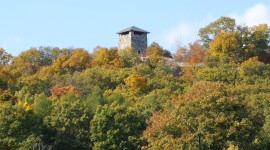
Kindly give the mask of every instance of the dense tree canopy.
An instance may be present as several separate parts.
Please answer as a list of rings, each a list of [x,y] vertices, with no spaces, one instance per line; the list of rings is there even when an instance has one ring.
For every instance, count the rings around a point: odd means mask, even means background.
[[[154,42],[148,46],[145,57],[141,58],[131,47],[121,50],[97,46],[91,53],[82,48],[69,48],[47,47],[31,48],[14,57],[0,47],[0,149],[6,150],[25,149],[49,149],[53,150],[64,149],[184,149],[242,149],[253,150],[270,149],[270,108],[270,51],[269,46],[270,30],[267,24],[262,24],[250,27],[246,26],[238,26],[233,18],[222,17],[199,30],[200,40],[192,42],[188,45],[180,47],[171,59],[171,52],[162,48],[158,43]]]
[[[92,127],[90,131],[91,135],[94,145],[93,149],[117,149],[121,150],[126,149],[140,149],[144,143],[142,139],[140,138],[143,130],[146,128],[146,124],[144,115],[140,111],[133,108],[129,108],[120,105],[114,102],[110,105],[105,105],[101,107],[97,108],[96,114],[95,115],[91,122],[91,127]]]

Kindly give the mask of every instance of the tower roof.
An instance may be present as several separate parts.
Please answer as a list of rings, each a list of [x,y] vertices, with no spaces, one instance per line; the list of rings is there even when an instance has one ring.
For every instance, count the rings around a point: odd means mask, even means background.
[[[151,32],[149,32],[134,26],[132,26],[130,27],[125,29],[118,32],[117,34],[121,34],[121,33],[133,31],[145,33],[147,34]]]

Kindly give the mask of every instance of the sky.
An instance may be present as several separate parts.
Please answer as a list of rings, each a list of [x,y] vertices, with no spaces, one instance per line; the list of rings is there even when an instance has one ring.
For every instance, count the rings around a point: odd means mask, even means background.
[[[7,52],[15,56],[28,49],[34,47],[46,46],[64,48],[83,48],[91,53],[96,46],[109,47],[117,47],[118,43],[118,37],[117,32],[131,26],[136,26],[150,32],[148,35],[148,45],[153,42],[157,42],[164,48],[170,50],[173,54],[179,45],[184,46],[199,39],[198,34],[199,29],[216,20],[222,16],[227,16],[236,19],[237,24],[251,26],[266,23],[270,26],[270,0],[165,0],[167,1],[159,0],[85,0],[0,0],[0,47],[4,48]]]

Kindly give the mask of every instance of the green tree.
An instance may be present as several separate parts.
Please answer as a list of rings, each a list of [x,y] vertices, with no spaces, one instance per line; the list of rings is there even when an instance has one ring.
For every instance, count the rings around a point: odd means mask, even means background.
[[[103,97],[103,92],[99,87],[95,86],[92,90],[92,91],[83,102],[86,108],[88,108],[92,111],[93,115],[96,109],[99,105],[103,105],[107,103],[107,102],[104,96]]]
[[[37,127],[37,121],[34,115],[33,115],[32,111],[27,111],[22,107],[18,105],[14,105],[10,103],[6,103],[4,104],[0,104],[0,149],[6,149],[4,150],[14,149],[18,149],[20,148],[20,144],[26,140],[33,132],[34,134]]]
[[[242,64],[241,62],[239,73],[240,71],[241,76],[251,77],[254,76],[264,78],[269,78],[270,76],[270,65],[268,64],[264,64],[264,63],[259,61],[258,58],[259,57],[255,57],[248,59],[249,60],[243,62]]]
[[[18,56],[13,59],[11,67],[12,67],[13,72],[16,72],[20,74],[21,75],[32,75],[36,73],[41,66],[44,66],[43,61],[43,53],[40,51],[34,48],[33,48],[19,54]]]
[[[231,89],[224,84],[211,82],[199,82],[193,86],[190,90],[173,102],[172,106],[161,112],[155,113],[149,122],[149,126],[144,133],[144,136],[149,143],[147,148],[154,149],[222,149],[227,148],[232,144],[241,148],[247,149],[251,147],[257,133],[259,133],[260,129],[256,127],[255,121],[250,112],[250,108],[246,103],[244,99],[238,96],[234,96],[230,91]]]
[[[201,29],[200,28],[199,34],[203,43],[206,48],[209,48],[209,54],[217,57],[224,62],[227,61],[242,62],[252,57],[258,56],[260,61],[267,63],[269,63],[270,58],[269,47],[269,42],[270,30],[266,24],[261,24],[257,26],[250,27],[244,26],[236,26],[234,19],[227,17],[221,17],[221,18]]]
[[[205,44],[202,44],[206,47],[208,47],[210,42],[214,39],[217,34],[221,32],[234,32],[236,28],[236,26],[235,19],[228,17],[221,16],[220,18],[204,27],[199,30],[199,34],[198,34],[201,38],[202,42]]]
[[[150,57],[149,58],[151,66],[155,67],[156,63],[162,59],[164,58],[162,57],[170,57],[170,58],[172,57],[169,51],[163,49],[158,43],[154,42],[147,48],[146,53],[146,55]]]
[[[91,122],[91,131],[90,131],[94,146],[93,149],[117,149],[121,150],[126,149],[140,149],[144,143],[144,142],[141,138],[142,131],[146,128],[145,118],[139,111],[134,108],[129,108],[120,105],[116,103],[113,103],[110,105],[107,104],[103,106],[99,106]]]
[[[81,100],[74,99],[70,99],[70,97],[67,97],[52,104],[52,109],[50,115],[46,116],[44,119],[44,123],[52,134],[50,136],[49,140],[53,142],[54,144],[54,149],[90,149],[91,147],[91,143],[89,135],[89,131],[90,125],[89,123],[92,117],[92,116],[88,108],[83,107],[80,101]],[[75,98],[72,95],[71,98]],[[63,100],[66,99],[68,100]]]
[[[269,149],[270,145],[269,134],[269,113],[270,87],[269,89],[270,81],[269,76],[267,77],[263,77],[263,74],[255,75],[257,74],[249,76],[250,75],[244,76],[242,76],[242,80],[240,84],[235,88],[235,93],[236,95],[240,95],[247,101],[249,106],[250,106],[251,118],[254,118],[253,123],[254,121],[256,126],[253,129],[260,130],[260,132],[256,134],[256,139],[252,142],[253,149]]]
[[[236,35],[240,42],[242,53],[243,60],[247,60],[249,58],[253,57],[258,56],[259,60],[264,62],[266,63],[270,63],[270,54],[268,45],[269,45],[270,30],[266,24],[259,24],[261,25],[251,27],[241,26],[240,25],[237,29]]]
[[[264,101],[264,110],[265,122],[263,126],[262,139],[262,143],[261,141],[262,145],[261,143],[262,147],[260,148],[270,148],[270,111],[269,107],[270,109],[269,103],[270,105],[270,94],[268,94],[268,95],[263,98],[265,98]]]
[[[33,110],[34,114],[43,119],[45,117],[49,115],[51,111],[52,107],[52,101],[44,94],[39,94],[41,95],[36,95],[35,98],[33,106]]]
[[[126,67],[132,67],[141,63],[143,61],[141,61],[139,56],[134,49],[130,48],[125,48],[127,49],[119,50],[119,54],[123,62],[125,68]]]
[[[131,70],[132,69],[127,68],[109,69],[104,66],[103,67],[99,67],[89,68],[85,70],[82,72],[75,72],[71,79],[67,79],[69,80],[67,82],[77,87],[79,91],[81,91],[83,95],[87,95],[91,93],[92,93],[94,87],[98,87],[104,92],[105,90],[114,89],[120,84],[124,84],[124,79],[130,74]]]
[[[74,51],[74,49],[70,49],[66,48],[61,49],[57,47],[39,47],[37,50],[41,52],[42,54],[43,65],[51,65],[56,58],[63,55],[71,56],[73,51]]]
[[[240,81],[239,69],[239,65],[231,64],[225,64],[221,65],[218,65],[220,66],[209,68],[211,67],[206,67],[198,70],[197,72],[196,70],[196,80],[210,81],[215,82],[222,82],[227,84],[231,84],[233,85]]]

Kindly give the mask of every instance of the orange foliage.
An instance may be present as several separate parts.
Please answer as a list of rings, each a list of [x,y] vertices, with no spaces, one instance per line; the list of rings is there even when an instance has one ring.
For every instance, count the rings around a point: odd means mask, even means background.
[[[178,62],[184,62],[186,59],[187,53],[187,49],[183,47],[180,47],[174,55],[173,57],[175,61],[176,60]]]
[[[58,56],[54,61],[52,65],[52,67],[54,71],[60,73],[58,74],[63,74],[67,72],[73,73],[73,72],[77,71],[81,71],[89,67],[90,67],[90,65],[91,57],[89,53],[83,49],[79,48],[78,48],[73,51],[71,56],[65,55]]]
[[[63,86],[58,84],[51,89],[52,97],[57,97],[58,99],[63,96],[69,93],[73,93],[76,94],[81,95],[81,92],[77,90],[75,86],[70,85],[66,86]]]
[[[184,80],[190,81],[194,81],[193,80],[195,77],[196,76],[194,72],[194,67],[184,67],[183,70],[183,72],[180,78]]]
[[[160,112],[154,112],[151,118],[147,122],[148,124],[152,123],[150,124],[152,125],[148,126],[147,130],[145,130],[143,134],[145,135],[150,134],[154,132],[158,132],[162,130],[171,120],[171,118],[169,114],[170,114],[170,111],[166,111],[162,112],[158,111]]]
[[[203,49],[203,48],[197,40],[196,42],[192,43],[189,44],[189,50],[187,54],[186,62],[191,63],[199,63],[203,62],[205,54],[203,53],[205,53]]]
[[[79,48],[73,51],[71,56],[68,60],[64,62],[62,66],[67,69],[73,71],[71,72],[77,71],[81,71],[85,69],[90,66],[90,64],[91,58],[89,53],[83,49]]]

